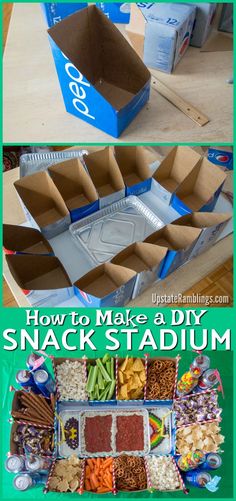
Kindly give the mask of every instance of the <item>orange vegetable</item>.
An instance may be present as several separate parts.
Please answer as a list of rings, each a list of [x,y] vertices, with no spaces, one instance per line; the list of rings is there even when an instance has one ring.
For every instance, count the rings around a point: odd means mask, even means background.
[[[112,472],[113,458],[91,458],[86,460],[85,473],[85,489],[89,491],[89,490],[94,492],[101,493],[111,492],[113,487],[113,479]]]

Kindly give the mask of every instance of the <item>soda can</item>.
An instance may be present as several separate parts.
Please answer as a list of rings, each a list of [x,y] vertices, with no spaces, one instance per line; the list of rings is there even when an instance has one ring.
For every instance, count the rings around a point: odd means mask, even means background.
[[[8,472],[14,473],[18,473],[24,470],[25,468],[25,462],[22,456],[14,455],[12,455],[8,457],[5,462],[5,467]]]
[[[33,474],[27,473],[22,473],[20,474],[15,476],[14,479],[13,484],[16,490],[25,491],[37,485],[38,484],[45,484],[47,479],[47,475],[45,475],[37,473]]]
[[[40,393],[35,382],[33,375],[30,371],[26,370],[19,370],[16,375],[16,382],[22,386],[24,388],[31,389],[36,393]]]
[[[51,465],[51,461],[49,459],[40,457],[38,456],[30,456],[32,457],[26,459],[25,463],[26,469],[30,472],[34,473],[35,472],[39,472],[48,471]]]
[[[207,370],[210,366],[210,359],[208,356],[199,354],[193,361],[192,364],[193,367],[197,367],[201,370],[201,374]]]
[[[222,459],[220,455],[216,453],[209,453],[206,455],[206,459],[203,464],[201,464],[200,468],[206,470],[210,469],[213,470],[218,469],[222,464]]]
[[[43,363],[43,358],[42,356],[32,352],[27,358],[26,360],[26,364],[28,368],[28,369],[33,370],[38,369],[38,368],[46,370],[46,366],[44,362]]]
[[[210,474],[208,472],[202,471],[199,469],[195,469],[197,470],[193,470],[186,472],[185,476],[185,480],[193,486],[201,488],[204,488],[206,484],[212,480],[212,478]]]
[[[55,393],[56,386],[55,388],[55,383],[50,374],[45,370],[39,369],[33,373],[34,381],[41,393],[46,397],[50,397],[50,393]]]
[[[197,391],[204,391],[212,388],[218,383],[218,379],[214,369],[208,369],[208,370],[204,372],[202,376],[199,378],[197,387],[196,388]]]

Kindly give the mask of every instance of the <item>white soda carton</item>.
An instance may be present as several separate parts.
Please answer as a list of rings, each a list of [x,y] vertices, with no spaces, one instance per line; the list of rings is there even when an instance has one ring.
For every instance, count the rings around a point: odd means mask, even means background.
[[[191,4],[163,3],[140,3],[136,4],[131,4],[131,11],[130,22],[126,29],[131,42],[135,49],[143,59],[146,65],[164,72],[171,73],[184,54],[189,44],[195,19],[196,9],[195,5]]]
[[[196,16],[192,33],[190,44],[192,46],[198,47],[202,47],[206,41],[210,33],[212,26],[212,24],[216,10],[216,3],[196,3]]]

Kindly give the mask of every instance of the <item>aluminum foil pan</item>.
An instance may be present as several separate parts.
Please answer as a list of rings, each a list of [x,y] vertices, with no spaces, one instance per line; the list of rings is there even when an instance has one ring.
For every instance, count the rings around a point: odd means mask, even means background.
[[[80,439],[79,430],[80,414],[80,410],[71,408],[67,410],[63,410],[59,412],[58,427],[58,452],[59,456],[64,457],[68,457],[74,454],[78,455],[80,447],[79,448]],[[75,439],[79,443],[75,445]],[[65,437],[63,436],[65,433]]]
[[[143,240],[152,233],[164,226],[164,222],[159,218],[136,196],[129,196],[83,219],[72,224],[69,229],[72,236],[76,244],[81,248],[81,244],[90,256],[95,264],[98,265],[111,260],[115,255],[126,247],[135,242]]]
[[[66,150],[64,151],[60,151],[32,153],[26,154],[21,155],[20,160],[20,177],[23,177],[32,174],[36,172],[43,171],[47,170],[50,166],[72,158],[80,158],[83,162],[83,155],[88,154],[87,150],[73,150],[68,151]]]
[[[98,409],[90,410],[85,410],[80,413],[80,426],[79,430],[80,440],[80,455],[84,457],[111,456],[115,457],[125,453],[125,454],[142,456],[148,454],[150,451],[149,422],[149,414],[147,410],[138,408],[138,409],[133,408],[118,409],[111,408],[102,410]],[[143,420],[143,428],[144,446],[142,450],[122,451],[117,451],[116,447],[116,443],[117,425],[116,420],[118,416],[128,416],[132,417],[135,415],[142,416]],[[111,435],[111,450],[106,452],[88,452],[86,449],[85,438],[84,434],[86,417],[107,416],[112,416]]]

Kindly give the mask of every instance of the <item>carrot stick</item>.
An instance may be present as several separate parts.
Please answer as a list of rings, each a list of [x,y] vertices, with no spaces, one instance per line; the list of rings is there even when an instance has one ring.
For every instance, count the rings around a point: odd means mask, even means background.
[[[91,459],[87,459],[87,463],[90,468],[91,471],[93,471],[94,467],[93,460]]]
[[[113,461],[113,458],[108,458],[104,461],[103,466],[104,469],[111,465]]]
[[[89,479],[85,479],[85,487],[86,491],[91,491],[91,485]]]
[[[92,484],[96,487],[95,488],[99,487],[99,483],[96,475],[94,474],[96,473],[91,473],[90,479],[91,483]]]
[[[112,491],[106,487],[98,487],[97,492],[100,493],[104,493]]]

